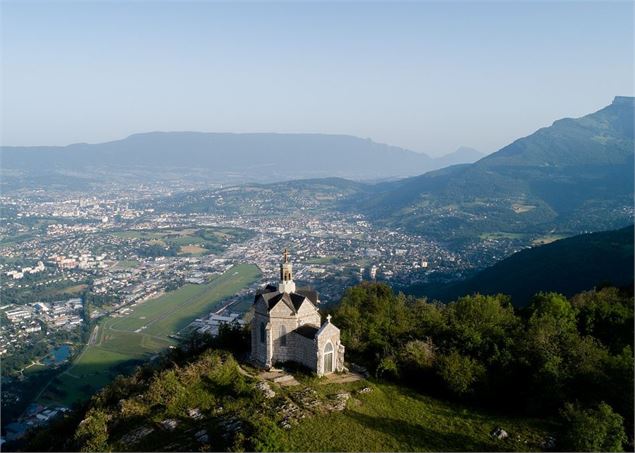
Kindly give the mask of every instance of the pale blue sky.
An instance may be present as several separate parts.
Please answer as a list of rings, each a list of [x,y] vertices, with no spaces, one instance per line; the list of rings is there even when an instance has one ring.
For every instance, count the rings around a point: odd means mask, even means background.
[[[313,132],[351,134],[436,155],[448,153],[462,144],[490,152],[559,118],[586,114],[610,103],[614,95],[633,95],[633,4],[629,2],[554,2],[266,3],[111,1],[15,1],[2,1],[2,145],[63,144],[115,140],[136,132],[186,130],[218,132]]]

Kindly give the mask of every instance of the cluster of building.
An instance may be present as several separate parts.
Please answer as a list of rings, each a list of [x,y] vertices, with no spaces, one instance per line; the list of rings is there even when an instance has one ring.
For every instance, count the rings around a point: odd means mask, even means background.
[[[83,304],[80,298],[71,299],[52,302],[37,302],[32,304],[18,305],[10,304],[0,307],[0,313],[8,320],[0,325],[0,354],[3,355],[15,350],[21,350],[28,346],[41,333],[62,329],[70,330],[82,324],[83,320],[82,314]]]
[[[29,429],[48,423],[53,419],[70,410],[68,407],[62,406],[47,407],[36,403],[32,403],[27,408],[24,414],[20,419],[8,424],[5,426],[6,436],[1,439],[4,441],[11,441],[19,439],[23,437]]]
[[[89,251],[77,254],[72,254],[69,256],[53,254],[48,259],[60,269],[73,269],[77,268],[82,269],[90,269],[97,268],[102,269],[107,267],[107,263],[104,261],[107,255],[104,253],[94,256]]]
[[[0,357],[12,351],[21,349],[30,344],[30,341],[37,332],[41,332],[42,327],[39,321],[34,319],[31,307],[26,308],[11,306],[2,306],[0,310],[5,309],[4,314],[9,322],[4,322],[0,323]]]
[[[314,202],[297,200],[305,209],[295,214],[286,215],[196,214],[155,209],[149,200],[142,208],[131,208],[132,201],[127,193],[107,198],[103,196],[65,198],[49,202],[26,200],[16,204],[16,211],[22,214],[0,228],[0,234],[14,234],[19,230],[25,239],[17,243],[0,246],[0,254],[10,259],[38,261],[38,275],[25,279],[7,278],[0,283],[3,288],[42,290],[65,283],[81,284],[95,296],[105,296],[105,305],[92,307],[91,318],[107,315],[120,316],[135,305],[185,283],[204,284],[214,275],[223,272],[235,263],[254,263],[262,270],[264,280],[273,280],[280,250],[286,247],[292,250],[297,267],[295,277],[304,284],[317,289],[328,304],[338,300],[344,288],[361,280],[387,280],[398,285],[407,285],[424,281],[437,273],[457,274],[471,266],[464,257],[452,252],[440,243],[423,237],[376,227],[360,215],[346,216],[335,211],[313,212]],[[138,232],[210,227],[228,227],[247,229],[256,233],[251,239],[229,244],[222,253],[197,256],[139,257],[139,249],[144,242]],[[54,307],[27,305],[17,333],[36,333],[35,329],[73,327],[82,323],[81,313],[58,313]],[[68,220],[51,223],[46,227],[47,235],[36,234],[20,223],[20,218],[58,215]],[[222,192],[216,202],[230,202],[234,192]],[[199,327],[213,330],[220,320],[207,321]],[[10,322],[9,329],[19,327]],[[238,303],[241,310],[246,306]]]
[[[5,272],[6,276],[16,280],[22,279],[25,275],[32,274],[36,274],[41,272],[45,270],[44,262],[38,261],[35,266],[31,266],[23,267],[19,270],[12,270]]]
[[[94,196],[49,201],[42,201],[34,202],[28,199],[24,200],[19,206],[20,208],[17,214],[17,218],[42,217],[66,218],[96,220],[105,223],[115,216],[127,219],[133,219],[142,215],[143,211],[129,208],[129,204],[126,200],[112,199]]]
[[[199,318],[192,322],[187,328],[188,331],[192,331],[201,334],[208,334],[212,336],[218,335],[220,327],[223,325],[236,325],[240,326],[245,325],[245,321],[242,319],[245,313],[229,312],[230,313],[223,314],[211,313],[206,317]]]
[[[279,255],[278,251],[287,247],[293,250],[294,260],[297,264],[296,278],[306,284],[314,286],[330,301],[338,300],[344,288],[361,280],[386,280],[399,285],[407,285],[421,282],[437,273],[457,272],[469,266],[462,258],[435,241],[399,232],[376,228],[362,218],[356,217],[344,218],[333,213],[320,216],[304,218],[238,218],[224,219],[224,224],[256,230],[257,235],[247,242],[231,245],[224,255],[230,259],[256,263],[262,270],[266,279],[274,278],[275,262]],[[198,216],[197,221],[202,223],[214,221],[209,217]]]
[[[81,298],[74,298],[63,301],[57,301],[48,303],[44,302],[38,302],[33,305],[36,311],[37,316],[50,328],[61,328],[70,329],[81,324],[83,320],[82,317],[83,304]]]

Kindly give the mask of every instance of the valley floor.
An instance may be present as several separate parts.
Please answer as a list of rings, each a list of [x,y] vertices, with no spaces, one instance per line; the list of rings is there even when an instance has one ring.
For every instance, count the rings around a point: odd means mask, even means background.
[[[118,374],[148,360],[166,348],[177,343],[172,337],[197,317],[207,313],[218,305],[224,299],[257,280],[261,276],[257,266],[241,264],[233,267],[207,284],[201,285],[189,284],[155,299],[149,300],[135,307],[123,316],[105,318],[95,328],[88,343],[69,369],[44,388],[37,399],[39,403],[46,405],[63,404],[69,406],[76,402],[89,398],[97,390],[110,382]]]

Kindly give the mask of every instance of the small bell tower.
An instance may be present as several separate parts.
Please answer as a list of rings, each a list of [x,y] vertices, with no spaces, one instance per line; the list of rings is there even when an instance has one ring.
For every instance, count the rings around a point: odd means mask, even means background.
[[[278,292],[290,293],[295,292],[296,288],[292,275],[292,265],[289,261],[288,256],[289,255],[286,247],[283,254],[283,260],[280,266],[280,279],[278,287]]]

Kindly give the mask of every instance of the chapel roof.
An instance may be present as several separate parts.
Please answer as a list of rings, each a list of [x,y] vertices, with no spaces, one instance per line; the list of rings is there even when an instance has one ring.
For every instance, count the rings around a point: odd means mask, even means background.
[[[291,293],[286,293],[280,292],[276,286],[269,284],[264,289],[257,291],[255,298],[255,302],[261,296],[267,304],[267,309],[271,310],[278,302],[283,301],[293,312],[297,312],[306,298],[315,305],[318,299],[317,291],[306,288],[301,288]]]
[[[270,310],[275,306],[281,301],[287,305],[294,313],[298,311],[303,302],[308,298],[300,294],[296,293],[285,293],[277,291],[270,291],[272,292],[267,292],[256,295],[256,300],[261,296],[267,305],[267,309]]]
[[[308,288],[298,288],[295,292],[304,296],[310,300],[313,304],[317,304],[318,302],[318,294],[316,290]]]
[[[300,335],[309,339],[314,339],[319,329],[318,327],[309,324],[305,324],[301,326],[300,326],[293,331],[294,332]]]

